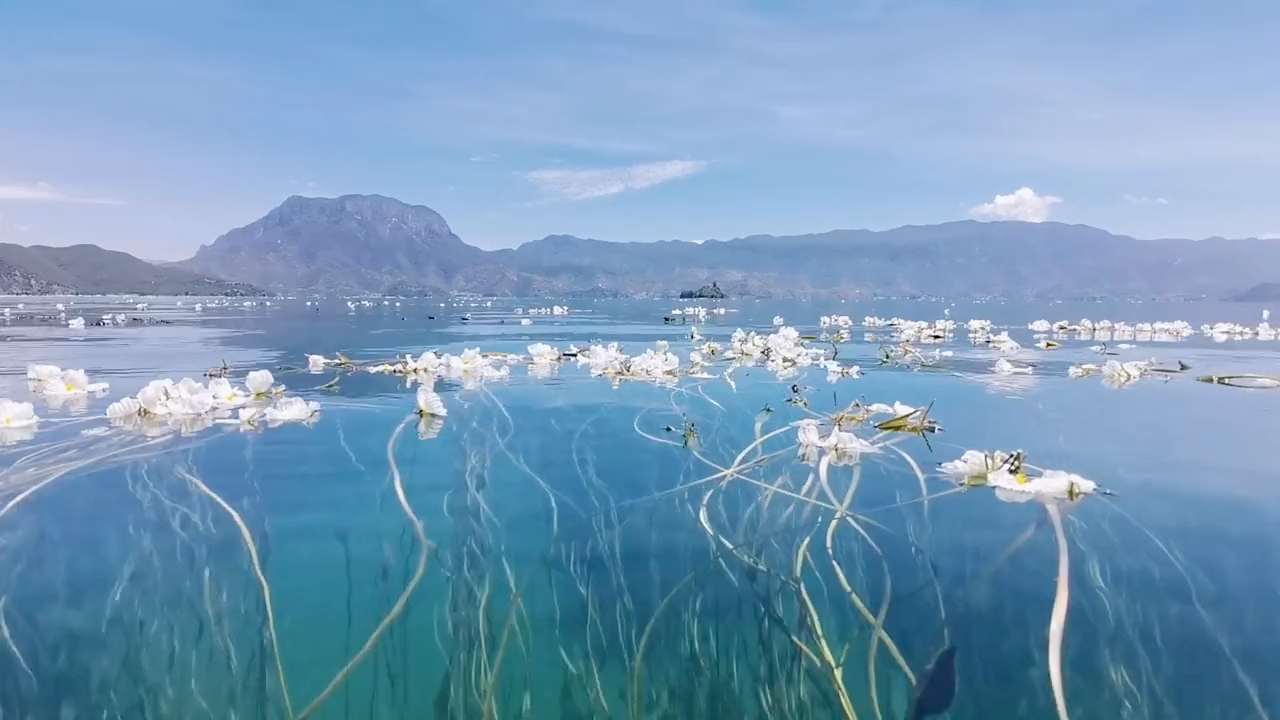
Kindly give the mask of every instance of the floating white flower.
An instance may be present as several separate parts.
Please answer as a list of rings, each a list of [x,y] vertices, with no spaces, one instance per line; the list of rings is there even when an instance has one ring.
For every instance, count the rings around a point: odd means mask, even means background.
[[[426,385],[420,385],[416,391],[417,414],[422,417],[436,417],[441,418],[446,417],[448,413],[441,396],[432,389]]]
[[[1132,361],[1122,363],[1114,360],[1110,360],[1099,368],[1105,384],[1109,387],[1125,387],[1134,383],[1144,375],[1148,373],[1153,364],[1145,361]]]
[[[322,355],[317,355],[313,354],[307,356],[308,362],[308,370],[312,373],[322,373],[328,365],[333,363]]]
[[[861,376],[861,371],[859,366],[845,366],[833,360],[828,360],[819,364],[827,371],[827,381],[832,384],[842,378],[857,378]]]
[[[62,396],[85,395],[93,393],[104,393],[109,387],[108,383],[103,382],[91,383],[84,370],[74,369],[68,369],[63,371],[57,376],[46,379],[34,385],[33,389],[38,393],[48,396]]]
[[[1029,366],[1016,365],[1002,357],[997,360],[992,369],[993,372],[999,375],[1032,374],[1033,368]]]
[[[1068,376],[1072,378],[1079,378],[1094,374],[1099,370],[1098,366],[1094,364],[1086,363],[1087,364],[1073,365],[1068,368]]]
[[[68,321],[67,325],[69,329],[78,330],[83,330],[86,326],[83,317],[77,317]]]
[[[1039,333],[1045,333],[1051,331],[1051,325],[1047,320],[1039,319],[1029,324],[1028,328],[1033,331]]]
[[[535,364],[549,364],[558,362],[561,356],[560,352],[555,348],[544,343],[535,343],[528,346],[527,349],[531,362]]]
[[[36,415],[32,403],[15,401],[7,399],[0,399],[0,444],[9,445],[32,439],[35,435],[39,419]]]
[[[534,324],[533,323],[532,319],[528,318],[523,318],[520,320],[520,324],[524,326],[530,325]]]
[[[249,371],[246,377],[245,384],[251,394],[256,397],[261,397],[271,392],[274,381],[272,373],[267,369]]]
[[[47,380],[59,378],[62,372],[61,368],[55,365],[39,364],[30,364],[27,369],[27,379],[42,382]]]
[[[826,436],[822,437],[820,425],[817,420],[809,418],[799,421],[795,424],[797,431],[798,458],[804,463],[812,464],[818,461],[822,451],[826,451],[833,465],[843,465],[855,463],[863,453],[873,453],[881,451],[878,447],[850,432],[835,428]]]
[[[248,394],[235,387],[225,378],[212,378],[208,384],[208,392],[213,398],[218,409],[231,409],[238,408],[248,403],[252,399]]]
[[[962,480],[968,484],[985,484],[992,473],[1005,468],[1009,461],[1011,454],[1000,451],[992,453],[970,450],[966,450],[959,459],[945,462],[940,465],[939,469],[942,473]]]
[[[1005,354],[1013,354],[1017,352],[1021,349],[1021,345],[1010,338],[1007,331],[1003,331],[998,335],[992,336],[989,341],[992,347]]]
[[[1097,484],[1076,474],[1057,470],[1046,470],[1039,477],[1027,478],[1020,481],[1004,472],[1005,478],[998,483],[988,482],[994,487],[997,498],[1005,502],[1020,503],[1034,500],[1045,503],[1073,502],[1096,492],[1098,488]]]
[[[286,423],[297,422],[307,422],[313,419],[320,411],[321,407],[319,403],[296,397],[280,398],[274,405],[269,406],[262,411],[263,416],[270,426],[275,426]]]

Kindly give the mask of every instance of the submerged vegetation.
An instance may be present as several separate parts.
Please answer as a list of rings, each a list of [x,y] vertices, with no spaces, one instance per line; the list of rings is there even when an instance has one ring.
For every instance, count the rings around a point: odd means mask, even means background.
[[[384,357],[320,347],[298,367],[246,371],[223,364],[201,379],[156,380],[91,416],[40,419],[32,403],[0,400],[5,458],[0,483],[0,709],[5,717],[309,717],[559,718],[917,718],[947,712],[967,717],[965,676],[986,662],[966,640],[1002,628],[965,628],[957,616],[981,617],[972,592],[1037,538],[1051,545],[1055,560],[1023,578],[1049,598],[1032,639],[1037,665],[1006,680],[1045,701],[1035,715],[1130,717],[1116,708],[1158,707],[1163,695],[1139,637],[1160,628],[1109,589],[1104,555],[1076,511],[1097,504],[1139,530],[1150,551],[1192,584],[1180,560],[1126,513],[1104,479],[1042,465],[1023,450],[933,447],[965,414],[961,406],[909,406],[892,397],[863,398],[859,378],[873,373],[952,372],[961,377],[1034,377],[1040,358],[1085,335],[1104,343],[1185,329],[1031,323],[1044,345],[1030,351],[990,323],[826,316],[809,336],[777,317],[772,332],[744,330],[707,340],[694,325],[683,358],[664,340],[631,354],[620,343],[530,344],[520,353],[475,348]],[[361,414],[360,436],[377,440],[377,457],[354,453],[340,423],[330,446],[366,482],[384,477],[375,515],[324,515],[311,535],[281,512],[259,480],[277,429],[294,424],[318,433],[332,414]],[[935,559],[938,516],[973,508],[1027,528],[1003,538],[975,579],[946,573]],[[84,529],[35,521],[40,498],[79,486],[130,501]],[[552,380],[615,390],[630,402],[529,410],[499,385]],[[75,397],[84,406],[110,389],[80,371],[39,364],[27,370],[32,392],[54,410]],[[1072,365],[1071,376],[1101,375],[1112,388],[1185,374],[1187,366],[1110,359],[1105,345],[1097,363]],[[1267,716],[1254,681],[1224,641],[1243,709]],[[386,406],[343,396],[349,383],[378,381],[407,391]],[[986,355],[977,374],[958,370],[953,351],[924,347],[953,342],[958,333]],[[880,349],[878,366],[865,370],[840,356],[856,330]],[[1107,654],[1107,671],[1089,673],[1089,691],[1072,682],[1071,656]],[[1073,635],[1072,609],[1081,593],[1102,597],[1105,608]],[[318,401],[285,386],[311,376],[329,393]],[[332,575],[331,598],[307,597],[318,576]],[[1114,647],[1099,651],[1084,640],[1100,632],[1115,634]],[[718,313],[686,307],[675,313],[698,323]],[[834,386],[829,396],[804,384],[823,375]],[[1214,384],[1262,376],[1220,375],[1199,378]],[[1197,599],[1197,622],[1213,625]]]

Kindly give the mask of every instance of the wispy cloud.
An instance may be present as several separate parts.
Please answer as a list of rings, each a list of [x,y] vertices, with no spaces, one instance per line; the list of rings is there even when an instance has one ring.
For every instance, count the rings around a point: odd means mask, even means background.
[[[119,205],[124,204],[118,200],[72,196],[59,192],[50,184],[43,182],[37,182],[30,184],[0,184],[0,201],[50,202],[101,205]]]
[[[1125,202],[1131,205],[1145,205],[1149,204],[1168,205],[1168,199],[1161,197],[1151,197],[1139,195],[1125,194],[1124,197]]]
[[[708,164],[702,161],[672,160],[667,161],[604,169],[542,169],[527,173],[525,177],[549,195],[568,200],[581,200],[612,195],[628,191],[650,187],[695,174],[705,169]]]
[[[1028,187],[1023,187],[1010,194],[997,194],[992,202],[981,204],[970,209],[970,216],[982,220],[1013,220],[1031,222],[1042,222],[1048,219],[1054,206],[1062,202],[1061,198],[1048,195],[1041,195]]]

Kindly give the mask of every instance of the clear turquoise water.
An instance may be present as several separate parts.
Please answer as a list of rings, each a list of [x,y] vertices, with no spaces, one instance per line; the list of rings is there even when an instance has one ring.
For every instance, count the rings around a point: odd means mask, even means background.
[[[403,612],[313,718],[487,717],[564,718],[842,717],[832,677],[795,648],[794,636],[821,654],[793,572],[795,553],[810,536],[803,581],[858,717],[904,717],[911,684],[881,641],[871,659],[872,632],[838,583],[834,559],[874,615],[888,602],[883,628],[916,676],[947,641],[956,644],[959,687],[951,718],[1054,717],[1046,647],[1058,552],[1042,505],[1009,505],[980,490],[919,502],[921,482],[896,452],[863,457],[853,508],[864,518],[865,538],[840,522],[826,550],[830,514],[738,481],[661,494],[712,474],[752,442],[756,416],[771,406],[765,433],[803,416],[787,402],[791,386],[760,369],[738,370],[736,390],[722,380],[683,380],[676,389],[629,381],[616,388],[569,364],[550,379],[530,379],[518,365],[509,380],[470,390],[439,384],[450,413],[438,438],[420,441],[411,425],[392,447],[407,498],[430,539],[425,574]],[[344,375],[334,391],[317,389],[335,376],[280,371],[314,352],[370,360],[431,348],[521,351],[531,342],[621,341],[631,353],[666,338],[683,357],[687,328],[661,323],[670,301],[570,302],[571,315],[517,323],[510,302],[464,309],[407,299],[399,306],[348,309],[338,301],[192,312],[158,300],[147,313],[173,325],[88,329],[81,333],[21,319],[6,326],[0,396],[30,400],[23,374],[28,361],[79,367],[112,384],[111,395],[80,410],[37,408],[45,420],[35,441],[0,449],[0,501],[7,503],[62,464],[75,465],[0,516],[0,595],[8,640],[0,650],[0,706],[4,717],[288,718],[261,591],[236,524],[185,477],[194,474],[238,512],[254,538],[269,584],[281,665],[295,716],[319,695],[397,601],[421,552],[389,481],[388,439],[414,408],[413,394],[392,376]],[[1067,708],[1073,718],[1242,718],[1270,716],[1280,707],[1276,652],[1280,647],[1280,491],[1274,486],[1279,391],[1246,391],[1195,383],[1191,377],[1147,378],[1121,391],[1065,376],[1068,364],[1093,359],[1086,340],[1028,356],[1038,364],[1030,382],[1001,385],[988,370],[994,354],[957,336],[945,373],[874,367],[877,347],[855,335],[840,356],[862,364],[867,376],[830,385],[820,370],[800,379],[813,410],[831,413],[855,399],[928,405],[945,430],[927,439],[904,435],[896,446],[920,464],[930,494],[949,488],[933,470],[965,449],[1023,449],[1037,465],[1074,471],[1113,490],[1067,508],[1071,597],[1063,657]],[[324,405],[319,422],[245,435],[212,429],[155,443],[116,434],[85,434],[107,403],[158,377],[197,376],[225,359],[236,370],[271,367],[290,390]],[[1206,304],[1052,306],[960,305],[952,318],[990,317],[1029,347],[1028,321],[1040,318],[1257,322],[1260,307]],[[767,329],[775,313],[807,332],[824,313],[940,318],[942,303],[741,303],[700,328],[709,339],[724,339],[736,327]],[[1199,372],[1278,372],[1280,343],[1194,340],[1143,344],[1124,357],[1187,361]],[[798,490],[811,470],[794,459],[789,431],[763,447],[781,453],[750,476]],[[671,441],[684,416],[698,427],[701,457]],[[710,488],[707,522],[735,548],[717,553],[697,514]],[[846,467],[832,469],[831,484],[842,494],[855,475]]]

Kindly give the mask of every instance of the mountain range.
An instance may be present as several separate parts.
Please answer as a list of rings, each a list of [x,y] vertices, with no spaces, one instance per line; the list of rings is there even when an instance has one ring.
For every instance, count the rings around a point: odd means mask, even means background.
[[[376,195],[350,195],[337,198],[291,197],[260,220],[225,234],[178,266],[206,275],[247,282],[270,290],[324,293],[433,292],[446,291],[518,296],[611,295],[632,296],[677,294],[715,281],[729,296],[775,297],[840,296],[915,296],[1041,298],[1117,297],[1223,297],[1280,277],[1280,240],[1140,240],[1079,224],[963,221],[879,231],[843,230],[796,236],[757,235],[724,241],[610,242],[556,234],[509,249],[486,251],[463,242],[436,211]]]
[[[489,251],[465,243],[435,210],[376,195],[349,195],[336,198],[291,197],[257,221],[225,233],[187,260],[160,266],[90,245],[59,248],[0,245],[0,292],[252,294],[256,292],[338,294],[430,294],[460,292],[500,296],[672,296],[714,284],[730,297],[999,297],[1012,299],[1252,297],[1243,290],[1280,280],[1280,241],[1255,239],[1141,240],[1078,224],[962,221],[881,231],[845,230],[794,236],[755,235],[731,240],[612,242],[556,234],[509,249]]]
[[[0,243],[0,294],[37,294],[50,295],[73,294],[208,295],[262,295],[262,291],[245,283],[212,278],[179,268],[154,265],[123,252],[107,250],[94,245],[83,244],[66,247],[28,246]]]

